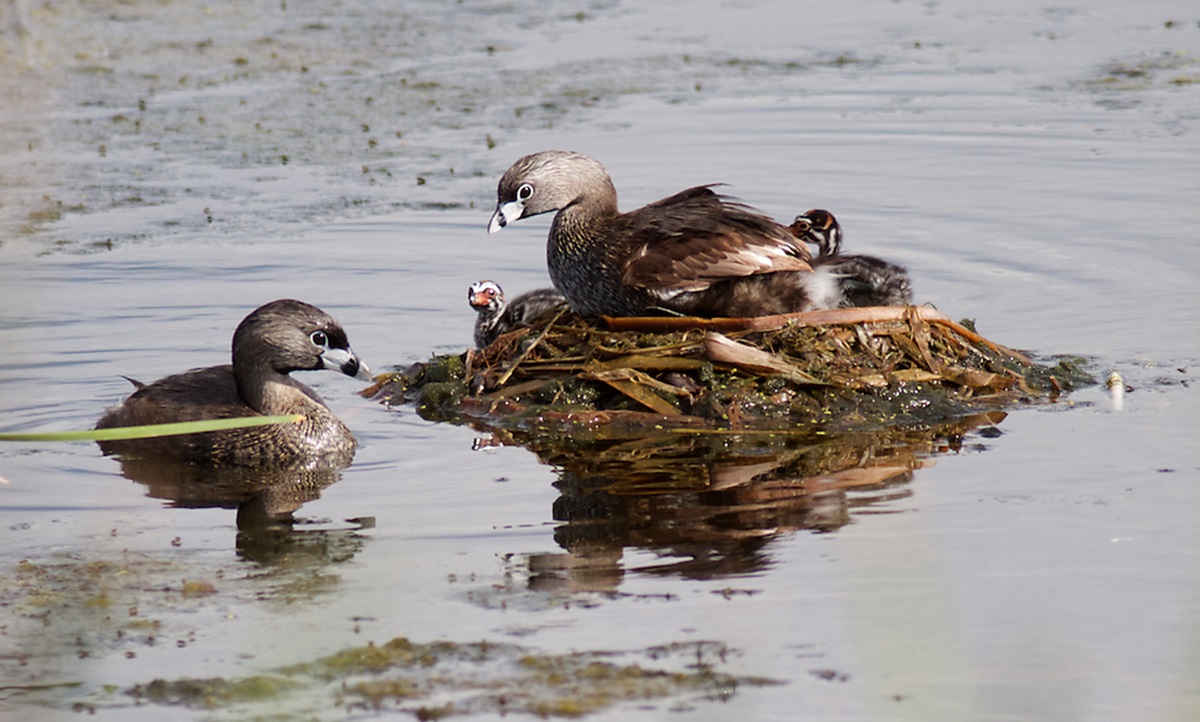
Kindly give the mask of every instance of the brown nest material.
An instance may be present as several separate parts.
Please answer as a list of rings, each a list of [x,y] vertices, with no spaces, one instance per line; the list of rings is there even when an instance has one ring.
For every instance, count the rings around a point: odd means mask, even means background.
[[[1052,368],[983,338],[965,323],[957,323],[929,307],[882,307],[843,309],[754,318],[707,319],[684,317],[601,318],[595,325],[563,313],[541,328],[523,328],[501,336],[488,348],[440,357],[382,377],[362,394],[391,404],[413,402],[424,417],[497,429],[549,432],[604,428],[604,436],[631,436],[666,427],[764,432],[863,429],[937,423],[989,408],[1056,400],[1062,392],[1093,381],[1077,359],[1058,359]]]

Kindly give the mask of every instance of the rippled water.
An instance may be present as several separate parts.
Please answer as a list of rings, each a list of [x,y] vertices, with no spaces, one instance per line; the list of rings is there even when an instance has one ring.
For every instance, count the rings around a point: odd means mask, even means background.
[[[546,284],[542,218],[485,235],[497,177],[520,154],[549,147],[581,150],[605,162],[628,209],[696,183],[727,181],[733,193],[782,220],[813,206],[837,212],[852,249],[884,255],[910,267],[918,297],[1003,343],[1039,353],[1087,355],[1098,375],[1117,369],[1133,389],[1119,412],[1100,386],[1055,405],[906,437],[834,437],[826,445],[668,446],[646,441],[568,451],[482,445],[470,429],[422,421],[411,408],[386,409],[356,396],[356,382],[330,374],[305,374],[363,441],[352,467],[292,495],[232,499],[132,481],[90,444],[6,444],[0,448],[0,711],[30,719],[74,716],[73,705],[108,718],[242,718],[271,712],[340,719],[342,702],[320,690],[214,710],[134,706],[125,689],[157,679],[250,677],[373,641],[516,642],[532,654],[621,651],[651,668],[686,669],[689,661],[643,654],[651,646],[710,641],[722,646],[720,673],[782,682],[709,699],[712,690],[602,708],[597,718],[654,719],[676,709],[698,719],[1192,719],[1200,710],[1200,564],[1197,361],[1200,357],[1200,90],[1200,17],[1190,3],[1022,2],[986,10],[949,3],[544,3],[534,12],[501,3],[240,3],[233,7],[150,3],[36,4],[12,0],[0,10],[0,345],[0,431],[85,428],[129,390],[121,374],[147,379],[225,360],[232,329],[249,310],[274,297],[301,297],[339,317],[361,357],[377,371],[467,346],[472,318],[462,296],[470,281],[492,276],[514,291]],[[255,513],[294,509],[300,525],[281,535],[255,524]],[[383,718],[455,696],[358,711]],[[877,479],[844,468],[895,468]]]

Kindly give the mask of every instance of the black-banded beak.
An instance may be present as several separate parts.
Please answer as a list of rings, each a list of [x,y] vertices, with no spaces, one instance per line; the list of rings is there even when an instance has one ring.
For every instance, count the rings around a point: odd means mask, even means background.
[[[360,380],[371,381],[373,377],[367,366],[361,362],[355,353],[349,349],[335,348],[329,348],[321,356],[324,368],[336,371]]]

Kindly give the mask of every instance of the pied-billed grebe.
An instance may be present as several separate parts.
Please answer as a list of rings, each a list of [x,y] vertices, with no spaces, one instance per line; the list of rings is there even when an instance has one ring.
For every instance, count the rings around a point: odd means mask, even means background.
[[[298,422],[136,440],[99,442],[104,453],[239,465],[288,465],[310,460],[349,461],[358,443],[349,430],[327,407],[315,391],[289,376],[291,371],[329,369],[367,381],[372,376],[350,348],[345,331],[331,316],[311,305],[295,300],[276,300],[255,310],[240,323],[232,339],[232,364],[197,369],[163,378],[149,385],[134,382],[139,388],[122,403],[108,410],[95,427],[105,428],[264,415],[300,414],[305,418]]]
[[[568,307],[565,298],[554,289],[537,289],[517,296],[510,302],[506,300],[502,289],[495,281],[481,280],[469,286],[468,301],[477,313],[474,334],[475,345],[479,348],[485,348],[500,335],[519,328],[528,327],[545,320]]]
[[[546,249],[551,281],[576,312],[588,317],[600,315],[629,316],[661,311],[709,316],[756,315],[828,307],[830,282],[810,272],[808,249],[783,226],[742,204],[716,194],[707,186],[695,187],[628,213],[619,213],[614,185],[602,165],[586,155],[562,151],[544,151],[520,158],[504,174],[498,185],[498,205],[488,227],[494,233],[513,221],[556,210]]]
[[[830,212],[820,209],[812,209],[796,217],[788,229],[799,239],[818,246],[818,257],[811,262],[815,273],[832,273],[837,279],[840,301],[838,305],[845,307],[910,305],[912,301],[911,283],[907,270],[903,267],[869,255],[844,255],[840,254],[843,235],[840,225]]]

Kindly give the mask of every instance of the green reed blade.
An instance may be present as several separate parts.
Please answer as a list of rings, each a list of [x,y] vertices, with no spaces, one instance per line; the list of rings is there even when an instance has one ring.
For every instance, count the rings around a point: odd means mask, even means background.
[[[39,433],[0,433],[0,441],[101,441],[138,439],[187,434],[273,424],[298,422],[304,418],[301,414],[286,415],[242,417],[196,421],[75,431]]]

